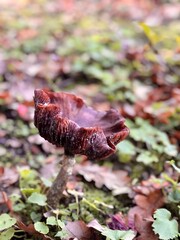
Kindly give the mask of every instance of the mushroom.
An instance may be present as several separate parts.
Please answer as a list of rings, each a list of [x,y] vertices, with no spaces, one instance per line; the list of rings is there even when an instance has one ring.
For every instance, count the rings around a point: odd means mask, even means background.
[[[117,110],[111,109],[105,112],[98,111],[86,105],[82,99],[72,94],[63,92],[58,93],[50,92],[51,91],[36,89],[34,98],[35,106],[35,111],[34,122],[39,131],[39,134],[45,139],[58,147],[64,147],[64,158],[59,172],[55,180],[47,193],[47,200],[50,207],[56,208],[60,199],[61,199],[69,176],[72,172],[73,166],[75,162],[74,158],[75,154],[79,154],[86,155],[88,159],[95,160],[103,159],[114,153],[116,149],[115,145],[126,138],[129,133],[129,129],[124,124],[124,119]]]

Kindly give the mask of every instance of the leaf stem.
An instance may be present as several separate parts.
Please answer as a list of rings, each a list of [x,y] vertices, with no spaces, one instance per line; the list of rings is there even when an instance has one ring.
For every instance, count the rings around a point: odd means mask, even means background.
[[[61,167],[58,174],[49,190],[47,194],[47,200],[48,204],[51,208],[56,209],[60,200],[63,196],[63,192],[65,188],[69,177],[72,173],[73,167],[75,163],[75,159],[74,156],[65,154],[61,164]]]

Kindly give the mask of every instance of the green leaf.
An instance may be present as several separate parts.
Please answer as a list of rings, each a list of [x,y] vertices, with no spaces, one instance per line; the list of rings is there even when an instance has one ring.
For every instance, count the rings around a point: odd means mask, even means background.
[[[62,220],[57,219],[53,216],[51,216],[47,218],[46,223],[46,224],[54,226],[58,226],[63,229],[65,228],[65,226],[64,222],[60,221]]]
[[[178,153],[177,150],[176,146],[171,144],[169,144],[165,147],[164,151],[167,155],[172,156],[174,156],[174,158],[177,154]]]
[[[63,229],[65,228],[65,223],[62,221],[58,219],[57,222],[59,227]]]
[[[68,234],[67,230],[61,230],[63,231],[58,231],[55,236],[56,237],[60,237],[61,239],[66,238],[70,235]]]
[[[143,151],[143,152],[139,154],[136,160],[138,161],[136,162],[142,162],[146,165],[149,165],[155,162],[158,162],[158,157],[150,152],[146,151]]]
[[[168,195],[168,199],[170,202],[179,203],[180,203],[180,189],[173,189]]]
[[[136,234],[131,230],[126,231],[120,230],[113,230],[106,228],[101,232],[102,235],[107,237],[111,240],[132,240],[135,236]]]
[[[136,149],[134,145],[129,141],[127,140],[125,140],[118,145],[117,146],[118,149],[121,153],[133,156],[134,155],[136,154]]]
[[[24,203],[17,203],[13,206],[13,210],[16,212],[23,211],[21,210],[25,209],[25,207],[26,207]]]
[[[47,218],[46,223],[46,224],[50,225],[55,226],[57,225],[57,221],[55,217],[53,216],[51,216]]]
[[[157,209],[154,214],[154,218],[156,219],[153,223],[152,225],[154,233],[159,235],[159,238],[163,240],[167,240],[172,239],[179,236],[180,235],[178,232],[178,222],[174,219],[170,220],[171,216],[171,214],[167,209],[163,208],[159,209]]]
[[[47,197],[45,195],[35,192],[34,193],[33,192],[29,198],[28,196],[28,202],[36,204],[40,206],[46,206],[47,205],[46,200],[47,202]]]
[[[15,232],[14,228],[11,228],[7,229],[7,230],[0,233],[0,240],[9,240],[13,237]]]
[[[45,178],[41,177],[41,179],[43,183],[46,187],[51,187],[52,186],[52,182],[49,180]]]
[[[140,142],[138,141],[145,143],[148,149],[152,149],[156,151],[161,154],[164,153],[165,153],[170,156],[176,156],[177,154],[177,147],[174,145],[170,143],[169,139],[167,134],[152,126],[151,126],[149,122],[140,118],[136,118],[136,120],[135,121],[137,126],[131,126],[131,130],[130,135],[135,141]]]
[[[27,169],[19,169],[20,179],[20,187],[21,191],[24,195],[29,196],[34,192],[39,192],[40,190],[40,181],[38,175],[38,174],[35,170]]]
[[[33,222],[35,222],[40,221],[42,217],[42,213],[40,213],[32,211],[30,214],[30,216]]]
[[[34,225],[36,231],[37,231],[43,234],[47,234],[49,231],[49,229],[47,225],[43,222],[36,222]]]
[[[16,219],[11,217],[9,214],[3,213],[5,214],[1,214],[0,217],[0,231],[4,230],[11,227],[16,223]]]

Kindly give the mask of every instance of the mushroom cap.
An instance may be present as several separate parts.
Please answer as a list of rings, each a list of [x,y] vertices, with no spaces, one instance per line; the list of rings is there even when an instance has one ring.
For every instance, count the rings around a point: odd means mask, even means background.
[[[103,159],[114,153],[116,149],[115,145],[126,138],[129,133],[129,129],[124,124],[124,119],[117,110],[111,109],[108,111],[97,111],[91,107],[87,106],[82,99],[72,94],[63,92],[56,93],[45,90],[36,89],[34,98],[35,106],[35,111],[34,122],[39,131],[39,134],[45,139],[58,147],[64,147],[65,153],[73,155],[78,154],[86,155],[90,159]]]

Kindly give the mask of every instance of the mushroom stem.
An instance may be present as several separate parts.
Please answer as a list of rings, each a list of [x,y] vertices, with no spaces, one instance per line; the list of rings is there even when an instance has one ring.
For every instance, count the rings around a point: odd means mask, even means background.
[[[61,164],[61,167],[58,174],[49,190],[47,194],[47,201],[50,207],[51,207],[54,209],[56,209],[60,200],[63,196],[63,192],[65,188],[69,177],[72,173],[73,167],[75,163],[75,159],[74,156],[65,154]]]

